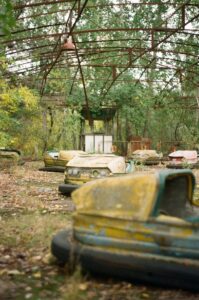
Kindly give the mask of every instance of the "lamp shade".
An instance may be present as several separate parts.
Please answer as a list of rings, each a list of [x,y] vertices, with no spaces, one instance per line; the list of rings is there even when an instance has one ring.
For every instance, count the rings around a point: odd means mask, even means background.
[[[70,35],[70,38],[69,36],[63,45],[62,48],[65,49],[70,50],[74,50],[75,48],[75,46],[72,41],[72,37]]]

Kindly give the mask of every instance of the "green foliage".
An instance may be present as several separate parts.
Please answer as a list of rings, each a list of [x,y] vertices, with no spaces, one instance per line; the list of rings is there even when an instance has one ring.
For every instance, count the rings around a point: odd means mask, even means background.
[[[80,121],[81,117],[79,113],[70,109],[65,109],[62,111],[51,108],[50,114],[47,114],[46,122],[46,129],[43,133],[43,141],[47,140],[46,141],[46,146],[48,150],[53,149],[64,149],[68,150],[73,149],[78,149],[79,145],[80,127]]]
[[[159,141],[179,143],[192,147],[199,142],[199,134],[197,129],[199,121],[199,117],[197,112],[192,113],[186,108],[197,104],[196,100],[198,77],[197,60],[198,56],[198,44],[194,34],[174,34],[156,29],[161,28],[180,28],[182,21],[181,11],[171,18],[167,18],[176,8],[160,1],[162,5],[136,5],[128,4],[126,0],[119,1],[117,6],[105,6],[111,2],[107,0],[89,0],[80,19],[76,25],[75,31],[91,29],[99,29],[89,33],[74,35],[79,53],[86,90],[87,98],[81,81],[82,75],[78,67],[75,52],[62,51],[63,37],[54,39],[52,35],[70,29],[65,27],[66,15],[66,10],[71,7],[71,2],[61,4],[45,5],[45,15],[43,5],[22,9],[16,12],[20,17],[16,23],[17,38],[23,42],[9,43],[4,49],[7,57],[1,57],[0,70],[0,95],[1,99],[0,110],[0,140],[2,145],[12,144],[22,147],[29,153],[36,147],[40,153],[47,148],[68,149],[77,148],[80,130],[80,118],[79,112],[82,106],[88,103],[89,107],[96,111],[102,106],[118,106],[118,122],[119,126],[117,138],[124,141],[131,135],[137,135],[152,138],[154,148]],[[2,8],[0,14],[0,23],[2,34],[8,35],[15,24],[11,1],[0,0]],[[38,67],[40,73],[36,75],[30,72],[19,76],[13,71],[11,75],[12,81],[10,86],[3,78],[3,73],[7,75],[9,63],[14,64],[21,60],[23,68],[28,68],[30,63],[26,64],[26,58]],[[36,94],[40,92],[40,84],[44,69],[48,73],[43,95],[48,101],[41,108]],[[193,6],[186,6],[186,20],[190,19],[196,14],[197,8]],[[61,101],[59,97],[63,99],[61,104],[67,106],[61,110],[49,101],[52,95],[58,105]],[[183,96],[194,97],[190,102],[183,101]],[[160,42],[156,52],[150,49]],[[26,39],[38,35],[46,38]],[[149,30],[130,30],[133,28],[155,29]],[[183,1],[179,0],[175,4],[182,5]],[[12,56],[11,51],[21,53]],[[77,17],[74,10],[72,21]],[[13,5],[18,3],[22,1],[13,1]],[[167,66],[173,66],[168,71]],[[103,29],[112,29],[104,32]],[[128,30],[115,30],[119,28]],[[56,14],[57,9],[61,11]],[[52,34],[49,38],[48,33]],[[28,17],[32,15],[37,17]]]
[[[29,151],[34,144],[35,143],[34,138],[31,133],[35,131],[35,135],[38,128],[34,128],[37,121],[39,112],[38,97],[36,94],[27,87],[23,86],[17,86],[19,87],[9,85],[4,79],[0,79],[0,141],[0,145],[6,147],[6,146],[15,147],[20,149]]]
[[[12,3],[11,0],[0,0],[0,34],[9,35],[10,33],[10,32],[15,25],[16,21],[15,20]]]

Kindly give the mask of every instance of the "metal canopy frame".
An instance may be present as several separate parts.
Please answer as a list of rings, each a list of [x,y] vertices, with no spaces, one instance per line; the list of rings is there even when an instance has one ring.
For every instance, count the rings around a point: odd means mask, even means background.
[[[75,82],[81,82],[83,88],[89,120],[89,107],[88,84],[94,80],[101,83],[100,98],[105,99],[110,90],[115,84],[129,81],[134,84],[145,82],[150,85],[156,83],[158,79],[145,78],[145,74],[151,70],[159,72],[164,71],[170,74],[165,82],[163,91],[173,82],[182,83],[188,73],[194,87],[199,88],[199,8],[198,0],[156,1],[148,0],[144,1],[134,0],[130,1],[120,0],[105,1],[73,0],[35,1],[31,0],[27,2],[21,1],[13,7],[17,18],[16,29],[12,31],[9,37],[0,34],[1,48],[7,58],[9,70],[5,75],[9,79],[14,74],[19,75],[23,79],[34,75],[35,81],[40,81],[41,96],[45,96],[45,87],[48,80],[52,80],[51,73],[55,68],[70,70],[70,78],[66,79],[70,87],[70,95],[73,91]],[[137,10],[141,12],[148,7],[156,12],[161,10],[160,21],[155,27],[151,19],[145,21],[146,26],[134,26],[134,22],[130,22],[136,15]],[[119,18],[118,24],[107,23],[106,27],[101,27],[91,18],[88,22],[88,26],[92,24],[92,28],[85,27],[86,18],[96,12],[100,19],[109,15],[115,19]],[[63,45],[70,36],[72,38],[75,49],[64,49]],[[97,68],[104,68],[107,76],[99,77],[97,73]],[[41,20],[41,26],[34,26],[36,20]],[[94,75],[88,76],[86,71],[92,69]],[[132,76],[132,81],[124,77],[126,73]],[[14,57],[16,65],[10,63],[10,57]],[[131,73],[140,71],[137,79]],[[53,23],[48,17],[54,17]],[[184,46],[186,50],[182,50],[180,46]],[[32,63],[27,63],[28,59]],[[34,10],[39,8],[39,11]]]

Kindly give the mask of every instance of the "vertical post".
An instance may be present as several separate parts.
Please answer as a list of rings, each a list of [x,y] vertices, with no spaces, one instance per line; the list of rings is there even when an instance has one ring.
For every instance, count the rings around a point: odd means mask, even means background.
[[[154,31],[153,29],[151,32],[151,49],[154,49],[155,45]]]
[[[116,120],[117,124],[117,133],[116,131],[117,141],[119,138],[119,109],[117,112],[117,122]]]
[[[133,65],[132,64],[132,48],[129,48],[128,50],[129,62],[129,66]]]
[[[116,73],[116,66],[113,66],[112,69],[112,75],[114,81],[115,79],[117,74]]]
[[[181,14],[182,21],[182,25],[181,26],[183,30],[185,27],[185,5],[183,5],[181,11],[182,16]]]
[[[42,154],[47,150],[48,137],[47,130],[47,114],[46,107],[45,107],[42,114],[43,118],[43,130],[45,133],[44,143],[43,147]]]
[[[93,133],[92,132],[93,136],[93,148],[95,154],[95,134]]]
[[[181,85],[182,83],[182,71],[183,70],[179,69],[179,78]]]

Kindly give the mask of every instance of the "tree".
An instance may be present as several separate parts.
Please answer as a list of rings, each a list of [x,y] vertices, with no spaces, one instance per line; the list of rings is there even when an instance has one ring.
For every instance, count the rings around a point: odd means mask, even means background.
[[[12,0],[0,0],[0,35],[2,34],[7,36],[9,35],[11,31],[14,27],[16,23],[15,16],[14,17],[13,7],[11,1]]]
[[[32,150],[37,142],[36,138],[38,131],[37,121],[39,120],[39,113],[38,96],[36,92],[31,90],[25,86],[12,86],[6,82],[7,81],[1,78],[0,81],[0,147],[15,147],[24,150],[28,153],[32,152]]]
[[[57,139],[60,147],[64,144],[62,138],[65,132],[71,131],[72,126],[76,127],[78,113],[83,105],[97,110],[103,105],[117,105],[119,112],[119,122],[121,126],[121,137],[125,142],[129,131],[134,134],[152,138],[155,147],[158,141],[186,141],[188,133],[195,136],[194,141],[198,143],[198,135],[194,129],[198,124],[198,112],[192,119],[188,113],[191,106],[196,105],[198,73],[198,42],[195,38],[195,31],[191,28],[197,28],[197,7],[194,3],[183,6],[184,1],[180,0],[176,1],[176,5],[160,1],[153,3],[138,3],[134,4],[124,0],[118,2],[105,0],[89,1],[80,16],[81,9],[85,0],[74,7],[72,13],[68,14],[75,3],[56,3],[49,5],[29,3],[25,8],[25,3],[15,6],[16,15],[20,15],[10,39],[2,37],[3,42],[1,47],[5,53],[5,60],[8,66],[4,75],[9,77],[16,88],[26,85],[42,94],[41,103],[44,114],[46,128],[41,134],[40,141],[45,141],[45,148],[54,147]],[[78,51],[64,49],[63,44],[73,24],[75,33],[72,37]],[[62,98],[63,109],[56,108],[56,103],[51,102],[51,96],[56,96],[58,106]],[[190,21],[188,27],[184,24]],[[69,144],[74,145],[70,139]]]

